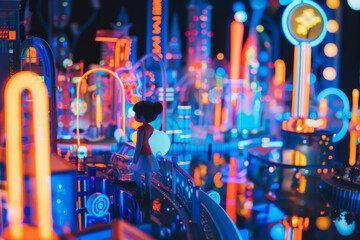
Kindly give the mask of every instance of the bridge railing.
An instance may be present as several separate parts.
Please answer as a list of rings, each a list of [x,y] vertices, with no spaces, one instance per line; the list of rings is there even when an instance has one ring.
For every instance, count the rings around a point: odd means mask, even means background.
[[[178,157],[174,155],[170,160],[163,156],[157,154],[157,158],[160,166],[160,170],[155,174],[154,178],[161,187],[165,189],[168,193],[172,195],[173,199],[177,199],[191,217],[191,221],[193,224],[197,224],[201,222],[201,207],[199,197],[199,188],[194,181],[177,163]]]

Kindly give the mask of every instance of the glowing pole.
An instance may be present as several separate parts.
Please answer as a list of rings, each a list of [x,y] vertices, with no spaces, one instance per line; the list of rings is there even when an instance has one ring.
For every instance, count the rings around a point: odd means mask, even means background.
[[[240,85],[238,82],[240,79],[240,72],[241,54],[243,41],[244,27],[243,23],[235,21],[233,21],[230,26],[231,36],[231,40],[230,45],[231,43],[230,62],[230,68],[229,75],[231,87],[231,102],[232,107],[231,118],[230,118],[232,122],[231,127],[235,127],[236,112],[238,103],[238,96],[236,95],[240,93]]]
[[[101,97],[99,93],[97,96],[96,94],[96,125],[99,129],[101,127],[102,119],[103,121],[102,110]]]
[[[235,180],[236,178],[237,161],[235,157],[231,157],[230,160],[230,170],[229,170],[226,197],[226,211],[227,213],[234,223],[236,226],[236,219],[237,215],[236,211],[237,205],[237,185]]]
[[[31,72],[21,72],[14,75],[8,82],[5,88],[5,121],[6,143],[6,164],[8,191],[9,215],[9,225],[10,237],[13,239],[24,239],[22,223],[23,219],[23,181],[22,151],[21,108],[21,95],[24,90],[29,90],[36,99],[33,102],[34,113],[33,115],[34,119],[35,159],[35,165],[36,173],[35,177],[37,194],[37,210],[39,234],[40,239],[52,239],[51,195],[50,174],[50,141],[49,112],[49,101],[47,88],[41,81],[40,77],[36,74]]]
[[[121,88],[122,106],[122,115],[121,119],[122,123],[122,135],[125,136],[126,132],[126,125],[125,118],[126,120],[125,109],[125,89],[123,84],[120,78],[112,71],[108,69],[104,68],[96,68],[90,70],[85,73],[77,83],[77,89],[76,94],[77,102],[76,123],[77,144],[78,148],[80,145],[80,141],[79,120],[79,109],[80,87],[82,80],[92,73],[96,72],[101,71],[105,72],[111,75],[118,81]]]
[[[310,75],[311,65],[311,47],[317,46],[324,39],[327,32],[327,17],[323,9],[316,3],[310,0],[295,0],[285,8],[282,18],[282,28],[287,39],[295,46],[294,53],[294,67],[293,84],[292,107],[292,118],[283,122],[283,130],[285,130],[305,133],[314,131],[314,127],[309,126],[306,122],[309,114]]]
[[[293,85],[292,108],[292,117],[297,118],[303,118],[308,119],[309,105],[310,81],[311,57],[311,48],[309,44],[302,42],[299,46],[295,46],[294,53],[294,66]]]
[[[359,94],[359,90],[355,89],[352,92],[352,102],[353,104],[352,109],[351,122],[354,126],[355,125],[358,123],[358,108]]]
[[[276,99],[281,100],[283,95],[282,93],[283,89],[282,88],[285,83],[286,73],[286,66],[283,60],[279,59],[277,60],[276,60],[274,64],[275,68],[275,75],[273,79],[273,82],[275,86],[275,92],[274,94]]]
[[[357,143],[357,139],[359,135],[359,131],[356,130],[356,128],[352,130],[350,130],[350,143],[349,160],[349,164],[350,166],[354,166],[356,162],[356,153]],[[359,95],[359,91],[356,89],[355,88],[352,92],[352,104],[353,102],[352,110],[351,123],[353,126],[357,126],[359,125],[358,116],[358,107]]]

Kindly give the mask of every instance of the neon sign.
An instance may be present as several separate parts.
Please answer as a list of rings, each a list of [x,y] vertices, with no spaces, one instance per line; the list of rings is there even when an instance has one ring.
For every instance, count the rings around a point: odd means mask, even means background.
[[[148,0],[147,28],[147,53],[153,53],[157,55],[162,58],[166,56],[167,46],[167,27],[168,17],[167,13],[168,5],[168,0]],[[146,62],[148,67],[153,67],[158,65],[152,60],[150,59]],[[156,58],[153,59],[156,60]]]

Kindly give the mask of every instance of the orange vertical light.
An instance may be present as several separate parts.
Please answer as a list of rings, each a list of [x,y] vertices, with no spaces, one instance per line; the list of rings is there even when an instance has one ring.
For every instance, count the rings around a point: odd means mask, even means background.
[[[234,223],[236,226],[236,222],[237,212],[236,210],[237,206],[237,185],[234,179],[236,175],[237,162],[236,158],[232,157],[230,159],[229,175],[227,186],[226,199],[226,211],[227,213]]]
[[[118,39],[115,44],[115,67],[116,69],[120,67],[125,67],[126,62],[129,61],[129,57],[131,41],[130,39]]]
[[[76,127],[77,141],[77,146],[80,146],[80,140],[79,121],[79,105],[80,91],[80,87],[82,80],[86,78],[89,75],[94,72],[102,71],[107,73],[111,75],[118,81],[121,88],[122,106],[122,114],[121,118],[122,124],[122,132],[123,136],[125,136],[126,130],[126,125],[125,118],[126,120],[125,109],[125,89],[123,84],[120,78],[112,71],[108,69],[104,68],[95,68],[86,72],[77,83],[77,90],[76,94],[77,102],[76,123],[77,129]]]
[[[220,100],[219,102],[215,103],[214,116],[214,125],[215,127],[219,127],[221,123],[221,107],[222,105]]]
[[[359,95],[359,91],[358,89],[354,89],[352,92],[352,101],[353,105],[352,108],[351,123],[354,125],[356,125],[358,121],[358,109]]]
[[[274,64],[275,68],[275,75],[273,81],[276,87],[277,86],[281,86],[285,83],[286,67],[286,66],[283,60],[279,59],[277,60],[276,60]]]
[[[200,172],[200,168],[198,167],[197,166],[194,170],[194,180],[196,184],[200,186],[201,184]]]
[[[35,151],[36,186],[37,212],[39,232],[40,239],[52,239],[51,195],[50,174],[50,138],[49,115],[49,101],[47,88],[38,75],[31,72],[21,72],[14,75],[8,82],[5,88],[5,122],[6,144],[6,164],[8,191],[9,215],[9,228],[11,239],[22,239],[24,235],[22,227],[23,215],[23,181],[22,151],[21,106],[21,95],[24,90],[29,90],[36,100],[33,104]]]
[[[354,166],[356,162],[356,148],[357,134],[356,130],[351,130],[350,133],[350,145],[349,160],[349,164],[350,166]]]
[[[305,55],[305,62],[306,60],[305,67],[306,69],[304,74],[305,74],[304,78],[305,82],[304,84],[305,92],[305,97],[304,111],[303,109],[304,115],[301,117],[307,118],[309,114],[309,108],[310,90],[310,82],[311,64],[311,48],[309,44],[305,44],[305,46],[304,46],[306,54]]]
[[[297,83],[298,76],[298,72],[294,70],[297,69],[298,62],[300,61],[298,58],[298,46],[294,46],[294,60],[293,83],[292,100],[292,116],[295,117],[296,117],[297,114],[296,113],[298,110],[298,106],[295,104],[296,100],[299,96],[298,97],[298,93],[296,90],[298,87],[298,81]]]
[[[96,125],[99,129],[101,125],[103,118],[102,120],[103,115],[102,117],[102,111],[101,96],[98,94],[96,97]]]
[[[243,41],[244,27],[243,23],[235,21],[234,20],[231,24],[230,28],[231,34],[231,40],[230,65],[230,71],[229,75],[230,79],[240,79],[240,68],[241,54]]]

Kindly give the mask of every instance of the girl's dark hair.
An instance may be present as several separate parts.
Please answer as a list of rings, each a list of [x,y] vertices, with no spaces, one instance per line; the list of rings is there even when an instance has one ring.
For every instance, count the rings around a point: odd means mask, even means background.
[[[141,118],[141,116],[144,116],[144,120],[148,123],[149,123],[155,120],[160,113],[162,113],[163,109],[163,107],[161,103],[159,102],[155,102],[155,103],[148,101],[140,101],[134,105],[133,110],[136,114],[137,118]]]

